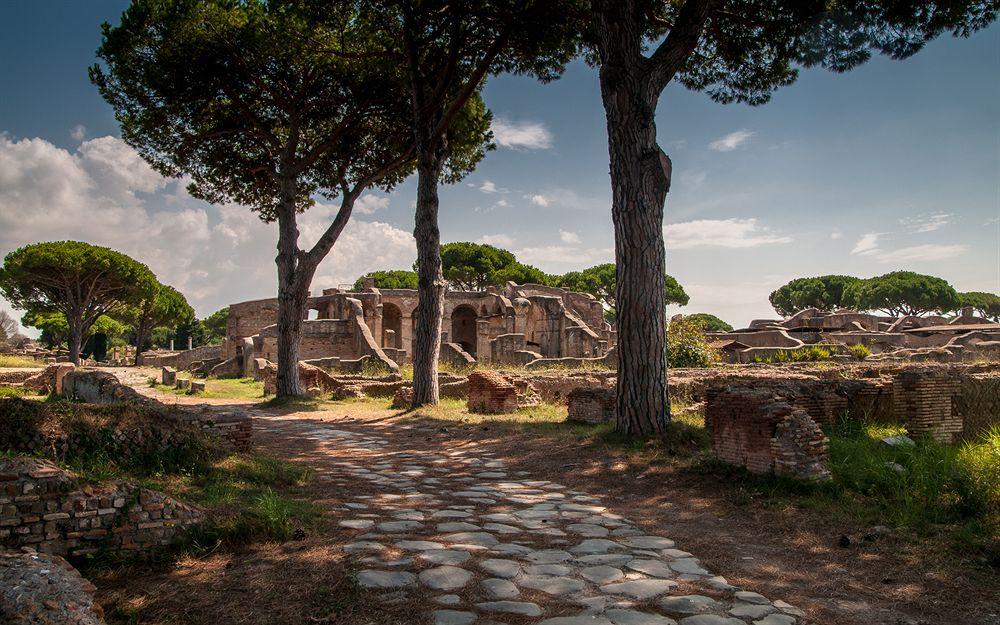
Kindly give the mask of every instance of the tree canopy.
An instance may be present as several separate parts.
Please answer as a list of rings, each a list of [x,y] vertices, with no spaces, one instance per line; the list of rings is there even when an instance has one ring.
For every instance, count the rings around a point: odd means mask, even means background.
[[[847,287],[858,282],[859,278],[842,275],[825,275],[823,276],[794,279],[771,293],[769,299],[776,312],[783,316],[790,316],[805,309],[814,308],[825,311],[830,311],[844,307],[844,292]]]
[[[13,306],[31,313],[60,313],[66,318],[70,356],[74,363],[79,363],[81,341],[92,325],[103,315],[114,318],[131,306],[136,306],[156,288],[157,283],[154,275],[145,265],[117,251],[76,241],[61,241],[28,245],[8,254],[0,271],[0,290]]]
[[[554,279],[555,285],[574,291],[591,294],[601,302],[612,315],[616,310],[616,280],[617,272],[615,263],[606,263],[575,272],[567,273]],[[689,302],[689,297],[676,279],[665,273],[665,303],[683,306]]]
[[[547,284],[549,278],[545,273],[535,267],[518,262],[514,254],[507,250],[486,244],[467,242],[454,242],[441,245],[442,272],[444,277],[456,290],[481,291],[490,286],[501,286],[510,280],[520,284],[529,283]],[[414,268],[419,268],[416,262]]]
[[[118,318],[131,326],[136,350],[136,362],[153,329],[159,327],[170,329],[188,323],[194,319],[194,312],[184,296],[174,288],[157,282],[154,289],[145,295],[137,305],[126,308],[123,312],[118,314]]]
[[[210,344],[221,342],[226,336],[229,310],[228,306],[213,313],[201,320],[206,332],[206,339]]]
[[[730,332],[734,329],[731,325],[714,315],[707,313],[694,313],[696,314],[685,315],[685,319],[697,324],[702,327],[704,331],[711,332]]]
[[[367,274],[358,278],[352,287],[354,291],[362,291],[364,288],[364,281],[366,277],[374,279],[374,287],[382,289],[417,289],[417,275],[415,271],[405,270],[378,270]]]
[[[862,280],[849,285],[845,290],[843,299],[846,306],[858,310],[881,311],[893,316],[920,315],[934,312],[945,313],[955,310],[959,305],[959,298],[954,288],[945,280],[937,277],[906,271],[896,271],[884,275]]]
[[[986,292],[966,292],[958,294],[959,306],[964,307],[966,306],[971,307],[979,314],[984,317],[995,321],[1000,322],[1000,295]]]

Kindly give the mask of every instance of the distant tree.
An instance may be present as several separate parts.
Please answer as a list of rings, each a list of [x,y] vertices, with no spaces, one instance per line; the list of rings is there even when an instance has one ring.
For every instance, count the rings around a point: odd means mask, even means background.
[[[536,284],[548,286],[552,283],[554,277],[533,266],[518,262],[516,262],[497,271],[494,277],[497,286],[502,286],[509,282],[513,282],[519,284]]]
[[[352,288],[355,292],[364,290],[364,282],[365,278],[372,278],[374,281],[374,287],[381,289],[417,289],[417,275],[415,271],[403,270],[379,270],[367,274],[357,279]]]
[[[932,312],[945,312],[954,310],[960,304],[958,295],[948,282],[941,278],[905,271],[896,271],[849,285],[844,291],[844,301],[847,306],[858,310],[881,311],[893,316],[920,315]]]
[[[153,329],[159,327],[170,329],[188,323],[194,319],[194,311],[180,292],[170,286],[157,283],[153,291],[145,296],[137,305],[126,309],[117,317],[131,326],[134,338],[134,345],[136,349],[135,364],[138,365],[139,356]]]
[[[684,318],[691,322],[695,323],[702,327],[704,331],[711,332],[732,332],[734,327],[714,315],[707,313],[696,313],[689,315],[685,315]]]
[[[0,310],[0,345],[5,344],[16,335],[19,327],[17,322],[10,314],[3,310]]]
[[[616,298],[617,284],[617,271],[614,263],[606,263],[575,272],[570,272],[556,279],[558,286],[574,291],[591,294],[603,304],[611,317],[616,316],[617,312]],[[669,275],[664,275],[666,304],[676,304],[684,307],[689,301],[689,297],[676,279]]]
[[[844,290],[849,286],[857,283],[860,279],[855,277],[840,275],[826,275],[810,278],[798,278],[791,281],[771,293],[769,299],[776,312],[783,316],[789,316],[808,308],[814,308],[825,311],[831,311],[843,307],[843,298]]]
[[[31,313],[61,313],[66,318],[69,355],[72,362],[79,364],[82,341],[94,323],[103,315],[114,317],[130,306],[135,306],[156,287],[156,278],[145,265],[119,252],[106,248],[73,241],[62,241],[28,245],[8,254],[0,271],[0,290],[13,306]]]
[[[489,286],[498,285],[498,275],[503,271],[518,264],[514,254],[509,251],[486,244],[466,242],[454,242],[441,245],[441,259],[443,276],[455,289],[469,291],[483,291]],[[414,268],[418,270],[418,263],[414,262]]]
[[[412,112],[409,120],[416,153],[417,189],[414,233],[417,247],[419,303],[422,312],[414,328],[413,353],[413,406],[439,403],[437,369],[446,278],[442,266],[438,217],[440,183],[455,181],[473,168],[492,145],[488,114],[479,96],[485,77],[504,72],[534,75],[543,80],[554,79],[576,52],[579,31],[568,19],[576,10],[579,0],[475,0],[457,3],[446,0],[402,0],[391,2],[366,2],[370,22],[382,31],[385,51],[400,62],[407,101]]]
[[[66,346],[68,342],[69,331],[65,314],[58,312],[26,312],[20,322],[26,327],[32,327],[41,331],[40,342],[52,349]],[[86,353],[84,347],[93,336],[99,334],[105,335],[112,340],[120,339],[128,334],[129,328],[126,324],[117,319],[102,314],[83,335],[81,343],[81,355]]]
[[[971,307],[982,316],[993,321],[1000,322],[1000,295],[986,292],[967,292],[958,294],[959,307]]]
[[[224,307],[201,320],[206,332],[206,339],[209,344],[219,343],[226,338],[229,313],[229,307]]]
[[[618,281],[618,367],[615,427],[624,435],[662,434],[670,420],[666,370],[663,217],[665,199],[670,187],[672,164],[659,146],[656,119],[658,101],[671,81],[706,94],[719,103],[742,102],[754,105],[766,103],[774,91],[795,81],[800,67],[820,66],[840,73],[867,61],[875,51],[900,60],[917,52],[928,41],[946,32],[963,37],[994,22],[997,14],[996,0],[847,0],[835,2],[789,0],[589,0],[587,39],[592,51],[591,60],[600,65],[599,81],[607,122]]]
[[[247,206],[265,221],[278,223],[277,397],[303,394],[298,372],[299,340],[312,278],[347,224],[358,196],[370,187],[393,188],[412,167],[410,127],[393,123],[408,111],[393,82],[399,63],[385,55],[371,54],[373,31],[358,16],[356,2],[300,2],[288,0],[133,0],[117,27],[105,24],[98,56],[106,65],[91,67],[91,79],[115,111],[124,138],[160,173],[173,177],[190,176],[192,195],[216,203],[231,201]],[[334,218],[310,249],[299,249],[297,215],[313,205],[317,194],[340,201]]]

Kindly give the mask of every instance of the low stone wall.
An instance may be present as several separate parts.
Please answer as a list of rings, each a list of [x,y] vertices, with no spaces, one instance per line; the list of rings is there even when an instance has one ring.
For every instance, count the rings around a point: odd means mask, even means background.
[[[0,552],[0,622],[9,625],[104,625],[103,610],[94,600],[95,587],[60,556],[24,550]]]
[[[0,459],[0,544],[10,548],[30,546],[42,552],[78,556],[97,552],[101,548],[128,551],[146,551],[171,544],[193,525],[204,519],[201,510],[160,493],[120,481],[98,486],[78,487],[74,476],[47,460],[23,457]]]
[[[568,394],[568,408],[567,421],[591,424],[599,424],[614,420],[616,396],[614,388],[575,388]]]
[[[209,345],[186,350],[167,352],[146,352],[140,355],[138,362],[139,365],[158,367],[169,366],[179,369],[185,369],[193,363],[199,361],[217,358],[223,358],[223,345]]]
[[[725,462],[743,467],[754,473],[771,473],[809,479],[829,479],[827,438],[806,411],[778,397],[770,390],[741,387],[708,389],[705,421],[712,438],[713,453]]]
[[[22,385],[24,381],[36,375],[42,371],[38,369],[0,369],[0,385]]]
[[[467,407],[470,412],[486,414],[499,414],[516,412],[518,406],[518,396],[517,389],[511,380],[499,373],[492,371],[474,371],[468,375],[468,392]]]

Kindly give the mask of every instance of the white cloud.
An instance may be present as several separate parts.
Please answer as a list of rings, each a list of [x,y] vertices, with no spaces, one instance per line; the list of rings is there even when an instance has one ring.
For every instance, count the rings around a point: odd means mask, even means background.
[[[682,187],[688,189],[697,189],[703,186],[707,177],[707,172],[700,170],[689,170],[691,169],[680,172],[679,179]]]
[[[492,235],[484,235],[479,238],[477,242],[503,248],[508,248],[514,245],[515,242],[513,238],[504,234],[496,234]]]
[[[952,219],[952,215],[947,213],[937,213],[929,215],[921,215],[911,218],[902,219],[900,223],[906,227],[910,231],[916,233],[926,233],[935,231],[951,223]]]
[[[767,245],[788,243],[792,241],[791,237],[774,234],[768,229],[759,225],[757,219],[753,218],[744,219],[733,218],[722,220],[697,220],[665,225],[665,241],[668,250],[688,249],[702,247],[749,248]]]
[[[710,143],[709,148],[716,151],[723,152],[728,152],[733,151],[749,142],[756,132],[745,129],[740,129],[724,136]]]
[[[498,117],[493,120],[491,127],[497,145],[508,148],[517,149],[549,149],[552,144],[552,134],[541,122],[516,122],[503,118]]]
[[[968,245],[958,244],[953,245],[933,244],[916,245],[891,251],[878,251],[875,255],[876,259],[883,263],[898,263],[918,261],[937,261],[956,257],[966,253]]]
[[[79,124],[72,128],[70,134],[70,137],[77,141],[82,141],[86,136],[87,132],[87,128],[82,124]]]
[[[546,271],[564,271],[572,269],[578,270],[598,263],[609,262],[614,258],[614,248],[588,248],[584,249],[570,245],[550,245],[548,246],[526,247],[514,250],[515,255],[520,262],[536,266]]]
[[[531,203],[540,206],[545,207],[549,205],[549,199],[545,195],[538,194],[530,196]]]
[[[490,194],[499,192],[494,182],[489,180],[485,180],[478,188],[482,193]]]
[[[112,136],[85,141],[74,153],[39,138],[15,140],[0,134],[0,256],[16,248],[35,242],[66,239],[80,240],[117,249],[147,264],[161,280],[183,291],[201,316],[234,302],[275,295],[275,262],[276,226],[263,223],[250,209],[234,204],[214,206],[190,197],[183,181],[167,180],[148,167],[130,147]],[[412,234],[385,223],[353,220],[348,224],[330,255],[321,265],[313,282],[314,291],[352,281],[369,270],[410,266],[416,254]],[[337,206],[320,204],[298,217],[303,246],[313,243],[327,227]],[[386,199],[371,195],[376,203]]]
[[[843,237],[843,233],[839,230],[841,229],[834,229],[830,234],[830,239],[833,240],[838,240]]]
[[[859,238],[851,252],[852,255],[870,255],[877,253],[879,242],[882,236],[882,233],[866,233]]]
[[[577,245],[581,244],[581,240],[579,236],[576,232],[567,231],[559,229],[559,237],[562,242],[566,244],[573,245]]]
[[[370,194],[364,194],[355,202],[354,211],[363,214],[372,214],[378,210],[387,208],[389,205],[389,198]]]

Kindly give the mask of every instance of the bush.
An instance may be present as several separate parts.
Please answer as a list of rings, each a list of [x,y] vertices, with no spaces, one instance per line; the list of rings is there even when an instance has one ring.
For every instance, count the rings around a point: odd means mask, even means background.
[[[667,353],[669,366],[673,368],[688,367],[708,367],[719,361],[719,355],[707,341],[701,324],[684,317],[679,317],[670,322],[667,333]]]
[[[784,350],[776,352],[773,356],[767,357],[755,357],[753,362],[764,363],[781,363],[804,362],[819,362],[829,360],[831,355],[830,351],[819,346],[813,345],[793,350]]]
[[[871,351],[866,345],[862,344],[849,345],[848,349],[849,353],[855,357],[860,360],[864,360],[871,356]]]

